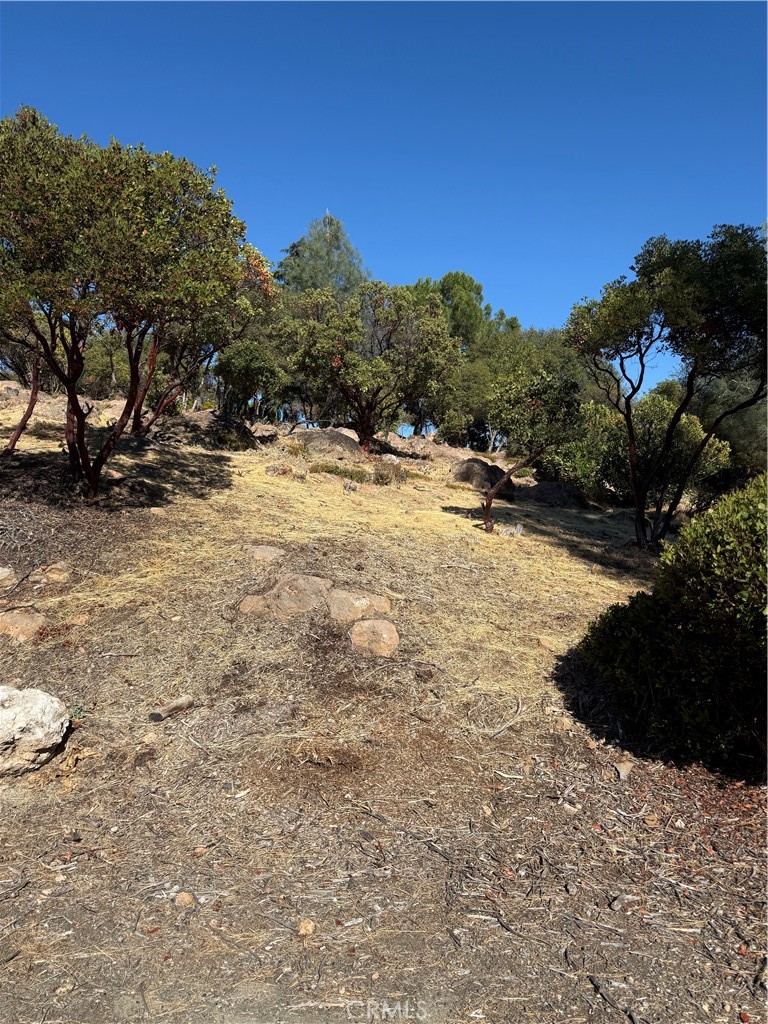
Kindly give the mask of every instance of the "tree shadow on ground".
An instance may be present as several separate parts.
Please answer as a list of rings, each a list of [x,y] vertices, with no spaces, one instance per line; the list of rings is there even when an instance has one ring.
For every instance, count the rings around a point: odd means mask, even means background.
[[[650,581],[657,558],[654,554],[640,551],[631,539],[632,520],[624,511],[616,512],[545,505],[525,500],[511,503],[498,498],[492,507],[495,532],[505,536],[522,526],[523,533],[542,539],[589,563],[598,565],[612,575],[630,575],[643,582]],[[484,530],[481,497],[478,493],[476,506],[442,505],[442,511],[465,518],[475,524],[475,529]],[[515,536],[509,536],[510,543],[515,543]]]
[[[677,734],[678,742],[668,742],[662,747],[651,741],[643,728],[643,719],[637,715],[637,708],[626,703],[619,694],[596,681],[577,646],[558,657],[552,677],[554,684],[562,695],[566,710],[588,728],[595,738],[627,752],[640,759],[664,763],[679,768],[702,766],[723,778],[736,779],[758,784],[765,784],[765,765],[763,757],[737,754],[729,759],[713,754],[691,754],[685,723],[681,723]]]
[[[233,472],[230,457],[224,453],[159,445],[142,438],[127,437],[123,439],[105,468],[99,495],[90,501],[117,510],[164,505],[179,497],[205,498],[215,491],[232,487]],[[62,447],[58,450],[16,451],[11,458],[0,459],[0,497],[57,506],[82,499],[70,479],[66,455]],[[57,441],[61,439],[60,429],[54,436]]]

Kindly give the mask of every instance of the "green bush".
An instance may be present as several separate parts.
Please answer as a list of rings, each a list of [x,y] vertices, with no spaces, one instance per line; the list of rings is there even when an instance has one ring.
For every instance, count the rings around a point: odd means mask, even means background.
[[[590,628],[580,647],[590,678],[608,698],[628,737],[642,742],[650,750],[755,777],[762,773],[765,754],[766,708],[765,666],[766,660],[765,604],[766,588],[766,482],[763,476],[721,502],[683,528],[677,542],[664,550],[652,594],[638,593],[625,605],[612,605]]]

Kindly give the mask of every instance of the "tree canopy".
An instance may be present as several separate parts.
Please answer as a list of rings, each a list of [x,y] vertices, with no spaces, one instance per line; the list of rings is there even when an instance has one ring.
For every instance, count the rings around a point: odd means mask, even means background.
[[[634,279],[621,278],[604,287],[600,299],[585,301],[572,309],[566,334],[608,402],[619,412],[625,422],[628,464],[635,510],[636,537],[641,548],[664,538],[696,464],[718,428],[729,417],[766,399],[766,251],[760,230],[743,226],[717,226],[706,241],[671,241],[663,236],[649,239],[633,263]],[[681,387],[673,413],[651,459],[641,466],[634,408],[643,388],[649,363],[658,352],[671,352],[681,361]],[[702,389],[734,373],[751,381],[749,393],[734,399],[716,415],[693,450],[683,471],[674,475],[672,467],[675,438],[682,418]],[[650,495],[656,495],[649,534],[646,522],[646,507]]]
[[[4,343],[20,346],[41,359],[66,392],[68,404],[66,435],[72,473],[92,495],[97,492],[101,471],[130,419],[145,399],[163,339],[175,338],[176,360],[172,372],[177,378],[185,365],[202,363],[216,346],[212,339],[202,342],[197,331],[202,319],[218,310],[234,310],[238,289],[258,254],[243,248],[244,225],[233,215],[230,200],[214,184],[213,174],[168,153],[152,154],[141,146],[128,148],[115,141],[102,148],[89,140],[64,136],[38,112],[23,107],[16,116],[0,122],[0,331]],[[87,407],[80,386],[90,339],[106,328],[120,336],[129,368],[124,407],[106,440],[91,453],[86,436]],[[147,347],[151,351],[146,364],[141,361]]]
[[[342,222],[327,212],[324,217],[311,222],[306,234],[289,246],[284,257],[275,270],[275,278],[293,292],[303,292],[314,289],[329,289],[337,296],[348,296],[364,281],[371,276],[363,264],[363,258],[350,242]]]

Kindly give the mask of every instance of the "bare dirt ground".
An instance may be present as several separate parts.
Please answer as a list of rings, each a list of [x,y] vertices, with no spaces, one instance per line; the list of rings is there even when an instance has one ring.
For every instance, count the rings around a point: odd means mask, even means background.
[[[523,526],[522,536],[487,535],[479,528],[476,494],[448,482],[448,461],[413,460],[414,475],[400,487],[365,484],[350,493],[338,477],[311,472],[296,445],[228,455],[156,444],[142,453],[129,445],[114,465],[129,477],[93,506],[63,504],[54,485],[58,432],[39,418],[10,466],[0,467],[0,557],[23,579],[6,604],[33,606],[47,617],[42,632],[24,645],[0,638],[1,682],[42,688],[63,698],[77,722],[64,751],[44,768],[0,788],[0,1021],[19,1024],[92,1024],[159,1020],[171,1024],[265,1024],[393,1019],[454,1023],[612,1021],[642,1024],[765,1021],[763,792],[692,766],[679,767],[636,757],[568,713],[555,675],[595,614],[646,584],[651,566],[624,546],[631,532],[627,516],[522,501],[498,507],[497,523]],[[393,661],[354,655],[346,633],[317,616],[285,623],[240,616],[242,597],[268,589],[282,571],[309,572],[391,597],[402,646]],[[23,576],[36,566],[63,559],[75,570],[70,583],[36,588]],[[253,564],[246,543],[279,544],[287,553],[280,567]],[[194,696],[195,707],[157,725],[148,713],[183,693]],[[293,466],[294,475],[268,476],[274,463]]]

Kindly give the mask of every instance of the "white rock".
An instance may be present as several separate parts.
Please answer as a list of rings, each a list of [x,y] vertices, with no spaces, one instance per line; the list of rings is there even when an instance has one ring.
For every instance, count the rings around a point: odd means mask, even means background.
[[[7,686],[0,686],[0,777],[16,776],[36,769],[50,759],[62,740],[70,721],[64,704],[57,698],[38,689],[21,690]]]

